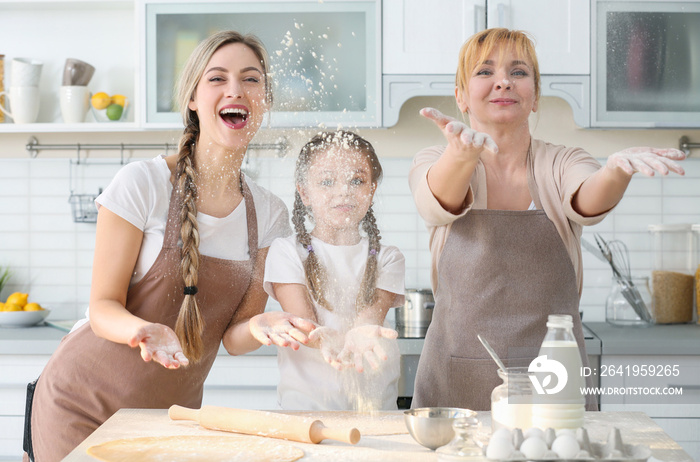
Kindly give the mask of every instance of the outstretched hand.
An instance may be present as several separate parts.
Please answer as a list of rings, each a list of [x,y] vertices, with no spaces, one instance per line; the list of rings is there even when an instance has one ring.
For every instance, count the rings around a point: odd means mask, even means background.
[[[608,156],[606,167],[611,168],[619,168],[630,176],[637,172],[647,176],[654,176],[655,172],[665,175],[672,171],[680,175],[684,175],[684,170],[676,161],[682,160],[686,158],[685,152],[675,149],[658,149],[647,147],[632,147]]]
[[[337,370],[342,370],[343,365],[339,359],[339,355],[343,345],[343,337],[341,333],[335,329],[325,326],[319,326],[309,334],[309,340],[312,342],[317,342],[323,358],[327,363]]]
[[[139,329],[136,333],[129,341],[128,345],[133,348],[140,346],[142,359],[147,363],[152,360],[160,364],[169,369],[176,369],[182,366],[187,366],[189,361],[184,354],[180,343],[174,331],[169,327],[162,324],[155,323],[151,323]]]
[[[272,311],[259,314],[251,318],[249,322],[249,329],[254,338],[264,345],[270,345],[274,344],[283,347],[290,347],[294,350],[298,350],[301,344],[306,344],[309,340],[309,334],[316,326],[312,321],[299,317],[283,311]]]
[[[354,366],[358,372],[364,372],[364,363],[363,359],[368,362],[372,369],[377,370],[380,366],[380,361],[385,361],[389,358],[381,344],[381,339],[395,339],[399,336],[395,330],[376,325],[363,325],[350,329],[345,336],[345,342],[343,348],[338,355],[338,359],[346,367],[350,367]]]
[[[445,115],[436,109],[427,107],[420,110],[420,115],[433,121],[443,133],[449,144],[454,146],[459,149],[471,150],[473,155],[477,157],[484,149],[488,149],[494,153],[498,153],[498,147],[490,135],[476,131],[470,128],[464,123],[452,117]]]

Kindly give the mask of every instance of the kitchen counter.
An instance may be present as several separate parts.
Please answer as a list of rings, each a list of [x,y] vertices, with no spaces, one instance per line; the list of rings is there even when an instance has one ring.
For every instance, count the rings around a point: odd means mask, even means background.
[[[58,328],[44,324],[25,328],[0,328],[0,355],[51,355],[55,351],[63,337],[67,332]],[[420,355],[423,344],[423,339],[410,339],[402,338],[398,340],[399,350],[402,355]],[[278,348],[274,346],[261,346],[260,348],[246,354],[252,356],[275,356]],[[218,355],[229,355],[221,345]]]
[[[117,439],[156,436],[198,435],[205,436],[235,437],[233,433],[221,432],[204,429],[194,422],[179,421],[173,422],[167,417],[167,410],[158,410],[122,409],[109,419],[63,460],[66,462],[85,462],[98,460],[86,454],[87,448],[94,445]],[[437,453],[421,446],[408,433],[399,435],[379,436],[364,435],[356,446],[325,439],[321,444],[289,443],[305,451],[305,456],[299,460],[307,461],[351,460],[418,462],[438,460]],[[624,444],[647,444],[651,448],[653,458],[659,461],[671,462],[692,461],[692,458],[657,425],[643,413],[617,412],[587,412],[585,416],[585,424],[592,442],[604,442],[612,426],[620,429]],[[485,432],[490,426],[490,412],[478,412]],[[272,444],[281,441],[269,438],[251,437]],[[395,419],[402,419],[402,411],[394,411]],[[319,412],[314,416],[324,422],[324,412]],[[356,414],[344,413],[349,419]]]
[[[604,322],[586,324],[600,340],[602,345],[602,355],[700,355],[700,325],[696,324],[654,325],[647,327],[617,327]]]

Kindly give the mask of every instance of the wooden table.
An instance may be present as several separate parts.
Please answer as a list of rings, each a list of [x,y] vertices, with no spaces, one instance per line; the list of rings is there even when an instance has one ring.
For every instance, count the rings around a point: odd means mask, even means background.
[[[85,452],[91,446],[120,438],[134,438],[150,436],[197,435],[210,436],[219,432],[204,429],[194,422],[170,421],[165,410],[122,409],[103,424],[79,446],[65,458],[64,462],[96,461]],[[305,451],[304,461],[389,461],[412,462],[437,461],[437,454],[419,445],[407,434],[384,436],[363,435],[360,442],[354,446],[338,442],[327,440],[319,444],[291,443]],[[616,427],[621,430],[623,442],[627,444],[645,444],[651,448],[653,457],[648,461],[681,462],[692,462],[692,458],[656,424],[645,413],[629,412],[587,412],[585,416],[585,424],[592,442],[605,441],[611,428]],[[489,430],[491,421],[489,412],[479,412],[479,417],[485,430]],[[395,411],[395,419],[403,419],[403,411]],[[318,412],[318,419],[323,420],[324,412]]]

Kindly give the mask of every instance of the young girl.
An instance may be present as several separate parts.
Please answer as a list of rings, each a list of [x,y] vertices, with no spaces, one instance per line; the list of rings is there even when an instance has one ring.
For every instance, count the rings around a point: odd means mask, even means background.
[[[178,98],[185,127],[178,154],[126,165],[97,200],[99,206],[89,312],[91,320],[66,336],[37,381],[33,404],[25,417],[32,422],[25,455],[41,462],[60,461],[119,408],[167,408],[175,403],[190,407],[201,406],[203,383],[222,344],[234,356],[256,349],[261,343],[298,348],[314,325],[286,313],[263,313],[267,297],[261,285],[266,253],[274,238],[289,235],[288,214],[282,201],[241,174],[241,166],[248,145],[257,131],[271,102],[266,53],[258,38],[224,30],[198,45],[184,68],[179,85]]]
[[[278,388],[279,403],[283,409],[348,410],[397,409],[399,357],[395,331],[381,326],[389,309],[403,304],[405,267],[403,254],[395,247],[380,245],[380,236],[372,209],[372,200],[383,170],[371,144],[354,133],[338,131],[318,134],[302,148],[295,168],[296,193],[292,220],[297,235],[276,239],[272,244],[266,261],[264,287],[270,296],[279,301],[284,311],[315,321],[320,326],[309,335],[311,343],[294,352],[279,349],[278,356],[281,379]],[[307,218],[313,229],[307,232]],[[371,367],[365,369],[365,360]]]

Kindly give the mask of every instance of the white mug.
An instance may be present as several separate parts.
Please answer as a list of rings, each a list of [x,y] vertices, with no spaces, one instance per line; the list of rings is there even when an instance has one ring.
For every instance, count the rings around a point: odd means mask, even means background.
[[[40,95],[39,88],[35,86],[11,86],[7,92],[4,91],[0,93],[8,96],[11,108],[11,112],[0,105],[0,110],[10,117],[17,124],[34,123],[37,119],[39,111],[40,101]]]
[[[80,123],[84,122],[89,106],[90,93],[86,86],[62,86],[60,89],[60,106],[63,119],[65,123]]]
[[[19,87],[30,86],[39,86],[39,84],[43,63],[40,61],[29,58],[14,58],[11,63],[11,68],[10,85]]]

